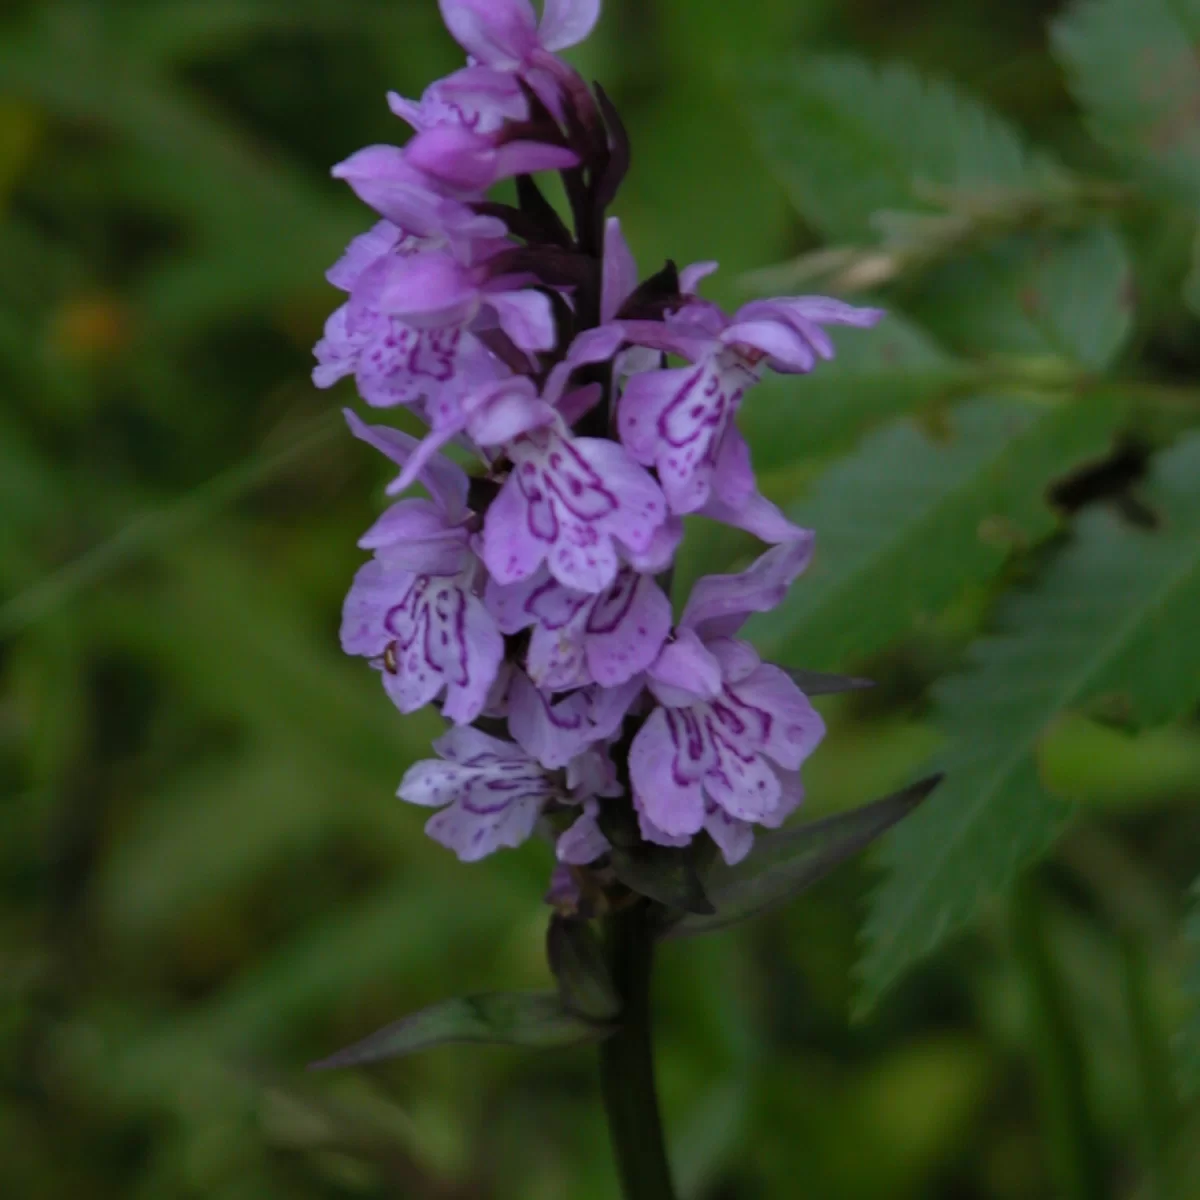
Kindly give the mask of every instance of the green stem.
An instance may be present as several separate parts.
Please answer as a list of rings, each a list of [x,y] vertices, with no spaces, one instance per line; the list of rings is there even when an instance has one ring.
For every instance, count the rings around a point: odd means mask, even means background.
[[[624,1200],[672,1200],[675,1195],[667,1159],[656,1092],[650,1019],[650,984],[654,943],[648,904],[640,902],[608,919],[608,948],[612,978],[622,1000],[620,1030],[600,1044],[600,1066],[602,1094]]]
[[[1065,1003],[1045,933],[1044,901],[1036,884],[1029,879],[1017,886],[1012,903],[1011,920],[1012,947],[1023,982],[1038,1074],[1038,1085],[1056,1186],[1055,1193],[1067,1200],[1096,1200],[1106,1194],[1104,1175],[1087,1103],[1084,1067],[1077,1033]]]
[[[1170,1177],[1170,1148],[1175,1117],[1170,1054],[1153,1004],[1152,985],[1146,952],[1131,932],[1122,936],[1122,958],[1125,998],[1132,1033],[1141,1099],[1139,1110],[1141,1133],[1151,1196],[1158,1200],[1167,1200],[1172,1193]]]

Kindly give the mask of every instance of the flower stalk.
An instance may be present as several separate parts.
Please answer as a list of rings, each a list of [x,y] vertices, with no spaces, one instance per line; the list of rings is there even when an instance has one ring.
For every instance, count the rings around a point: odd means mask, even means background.
[[[671,1200],[675,1197],[657,1098],[654,1066],[650,999],[654,939],[651,903],[639,901],[606,919],[610,972],[623,1003],[619,1029],[599,1047],[601,1089],[623,1200]]]

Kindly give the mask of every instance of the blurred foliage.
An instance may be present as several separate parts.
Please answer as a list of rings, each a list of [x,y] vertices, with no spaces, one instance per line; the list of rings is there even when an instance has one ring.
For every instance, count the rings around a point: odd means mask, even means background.
[[[743,415],[769,490],[819,530],[821,553],[787,609],[755,625],[762,646],[790,665],[866,672],[881,682],[875,692],[821,700],[832,734],[807,771],[812,816],[843,810],[908,781],[938,752],[959,772],[885,849],[863,972],[874,1010],[854,1025],[856,934],[877,873],[870,863],[841,869],[794,907],[732,932],[664,947],[658,986],[661,1089],[687,1197],[976,1198],[1200,1196],[1200,1106],[1175,1092],[1165,1047],[1177,1044],[1183,1084],[1200,1078],[1200,938],[1193,900],[1189,952],[1181,920],[1200,857],[1196,519],[1200,500],[1196,239],[1200,168],[1194,0],[1085,0],[1045,34],[1052,5],[863,0],[608,0],[601,28],[576,59],[614,95],[633,134],[637,160],[619,211],[640,260],[721,258],[713,295],[731,303],[764,285],[870,290],[896,314],[876,332],[842,337],[839,360],[810,379],[764,383]],[[369,672],[337,652],[337,613],[383,483],[308,382],[309,349],[334,298],[321,273],[368,217],[326,172],[352,149],[396,136],[383,92],[415,93],[457,59],[430,0],[24,0],[0,16],[0,1033],[0,1194],[43,1198],[610,1197],[615,1188],[589,1051],[441,1050],[366,1072],[306,1078],[300,1064],[454,992],[544,987],[546,850],[535,845],[467,869],[428,841],[392,792],[436,723],[396,716]],[[697,523],[679,575],[736,564],[749,547]],[[1071,812],[1066,831],[1009,910],[1002,887]]]

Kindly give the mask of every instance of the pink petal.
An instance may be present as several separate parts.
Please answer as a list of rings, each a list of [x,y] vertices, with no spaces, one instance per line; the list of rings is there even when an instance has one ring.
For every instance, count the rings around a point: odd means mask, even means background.
[[[611,687],[624,683],[649,668],[658,656],[672,625],[672,611],[670,601],[651,577],[627,571],[621,574],[612,588],[598,597],[588,613],[582,630],[588,667],[593,679],[602,686]]]
[[[718,763],[705,774],[703,784],[706,795],[730,816],[739,820],[757,822],[777,808],[781,793],[780,781],[764,757],[755,751],[736,749],[731,746],[721,746],[718,755]]]
[[[455,763],[436,760],[424,760],[414,764],[406,772],[398,790],[398,796],[406,802],[427,807],[438,807],[453,802],[461,793],[471,773]]]
[[[501,585],[516,583],[534,574],[546,558],[546,542],[533,533],[530,523],[528,506],[515,476],[510,476],[487,511],[480,540],[480,554],[493,578]]]
[[[538,688],[548,692],[558,692],[586,686],[593,682],[587,663],[581,619],[576,625],[552,630],[540,625],[535,626],[531,635],[525,663],[527,673]]]
[[[635,571],[645,574],[656,575],[665,571],[671,566],[677,549],[683,538],[684,528],[682,519],[671,515],[655,533],[650,543],[644,551],[627,551],[626,556],[628,563]]]
[[[599,806],[595,799],[585,803],[583,812],[572,825],[559,836],[556,845],[556,856],[559,861],[574,865],[586,865],[605,855],[612,846],[601,830],[597,821]]]
[[[466,668],[465,678],[448,677],[446,698],[443,708],[444,717],[458,724],[468,724],[478,718],[485,708],[491,687],[504,657],[504,640],[482,602],[474,596],[467,596],[465,619],[452,625],[451,635],[461,640],[462,658]]]
[[[787,519],[779,508],[756,491],[744,502],[735,507],[721,498],[715,491],[697,514],[748,532],[764,542],[775,544],[793,540],[805,533],[803,529]]]
[[[463,469],[448,459],[439,456],[426,460],[421,475],[421,482],[427,487],[435,501],[441,505],[448,521],[456,523],[465,515],[469,480]],[[353,434],[382,453],[392,461],[403,468],[422,444],[415,438],[391,427],[365,424],[352,410],[344,409],[343,414]]]
[[[606,221],[603,253],[601,317],[602,322],[610,322],[638,284],[636,261],[622,233],[619,217],[611,217]]]
[[[489,66],[516,67],[538,47],[536,14],[529,0],[439,0],[442,17],[451,34],[470,56]]]
[[[531,289],[517,291],[494,293],[486,295],[485,303],[495,311],[500,327],[518,348],[530,353],[553,349],[557,335],[550,299],[542,293]]]
[[[488,761],[518,763],[528,763],[528,756],[513,742],[491,736],[472,726],[457,726],[448,730],[433,742],[433,749],[439,756],[452,762],[464,763]]]
[[[434,840],[451,849],[462,862],[475,862],[501,848],[516,848],[531,836],[544,804],[544,798],[528,794],[517,797],[495,812],[476,813],[461,803],[454,804],[436,814],[426,823],[425,832]]]
[[[666,645],[649,670],[649,686],[662,703],[675,707],[685,707],[699,700],[712,699],[719,695],[723,686],[723,676],[720,663],[702,643],[692,630],[681,627],[674,641]]]
[[[597,22],[600,10],[600,0],[545,0],[541,22],[538,31],[539,41],[548,50],[557,51],[579,44],[589,35]]]
[[[364,270],[393,249],[401,238],[401,230],[390,221],[381,220],[370,230],[352,239],[343,255],[326,273],[326,277],[331,284],[345,291],[350,291]]]
[[[692,628],[703,638],[728,637],[737,632],[750,614],[769,611],[783,601],[791,584],[804,570],[811,559],[814,537],[811,531],[803,531],[802,535],[772,548],[763,554],[746,570],[736,575],[705,576],[695,583],[680,621],[681,626]]]
[[[332,312],[324,325],[324,335],[313,348],[318,365],[312,370],[313,385],[323,389],[331,386],[357,369],[364,336],[351,334],[348,327],[348,305],[344,304]]]
[[[787,770],[797,770],[821,741],[825,733],[825,724],[808,699],[783,670],[770,664],[762,664],[746,679],[732,686],[733,694],[745,703],[769,714],[770,718],[764,750],[774,761]]]
[[[806,339],[788,325],[776,321],[759,320],[738,322],[730,326],[722,335],[722,341],[729,346],[747,346],[767,354],[773,362],[794,373],[809,372],[816,363],[816,354]]]
[[[502,144],[495,152],[493,169],[489,184],[521,174],[534,174],[545,171],[558,171],[577,166],[580,161],[578,154],[566,147],[531,141],[515,141]]]
[[[631,782],[639,809],[657,830],[671,838],[698,833],[704,823],[705,807],[700,781],[683,776],[677,769],[677,760],[681,751],[663,708],[655,710],[636,735],[630,749],[629,762]]]
[[[606,361],[614,356],[622,343],[623,334],[619,326],[608,325],[588,330],[576,337],[562,360],[550,372],[543,394],[548,403],[557,404],[573,372],[578,366]]]
[[[385,624],[394,591],[382,566],[374,560],[359,567],[344,602],[340,632],[341,649],[348,655],[375,657],[383,654],[392,637]]]
[[[715,261],[702,261],[685,267],[680,273],[680,292],[685,295],[692,295],[696,293],[700,282],[718,270],[719,264]]]
[[[360,548],[374,550],[402,540],[424,540],[444,536],[448,528],[444,512],[431,501],[420,499],[408,499],[390,505],[358,542]]]
[[[604,482],[618,501],[617,511],[604,517],[606,529],[632,553],[639,554],[647,552],[654,542],[655,536],[668,518],[667,504],[660,488],[646,471],[636,464],[618,443],[604,439],[576,438],[574,444],[580,454]]]
[[[726,685],[734,684],[750,676],[760,666],[761,660],[756,650],[749,643],[729,637],[716,637],[705,641],[706,648],[720,664]]]
[[[733,865],[743,860],[753,847],[754,837],[753,827],[750,823],[730,817],[725,811],[714,805],[707,809],[704,824],[705,830],[717,846],[727,864]]]
[[[448,253],[435,251],[393,261],[388,278],[380,290],[377,301],[380,311],[397,316],[418,328],[428,328],[465,323],[478,309],[479,293],[468,271]]]

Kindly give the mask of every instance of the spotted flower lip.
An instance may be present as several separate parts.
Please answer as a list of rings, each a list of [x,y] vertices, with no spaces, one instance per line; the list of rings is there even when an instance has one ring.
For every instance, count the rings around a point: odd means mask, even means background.
[[[463,862],[473,862],[503,847],[516,847],[529,838],[546,803],[569,799],[562,780],[536,762],[516,744],[495,738],[470,727],[456,727],[436,741],[433,748],[441,760],[418,761],[405,775],[396,794],[411,804],[441,808],[425,825],[428,835],[455,852]]]
[[[505,635],[532,629],[525,665],[529,677],[542,691],[555,692],[598,683],[607,688],[622,685],[649,668],[659,654],[672,624],[670,601],[652,576],[624,567],[609,588],[593,595],[562,586],[544,567],[530,578],[507,587],[490,580],[484,600]]]
[[[462,523],[467,515],[465,473],[447,461],[426,463],[420,479],[430,491],[430,499],[406,499],[390,507],[359,542],[374,555],[360,568],[344,604],[341,637],[344,651],[369,657],[380,665],[385,690],[402,713],[412,713],[444,694],[443,714],[452,721],[469,724],[483,713],[504,656],[503,638],[475,589],[479,568]],[[352,414],[346,416],[354,433],[396,461],[416,451],[418,442],[397,431],[367,426]]]
[[[508,448],[513,470],[486,514],[479,552],[493,578],[500,584],[516,583],[534,574],[543,563],[559,583],[582,592],[597,593],[613,585],[620,563],[620,547],[633,554],[648,551],[669,513],[659,485],[616,443],[606,439],[573,437],[560,420],[517,437]]]
[[[549,769],[565,767],[590,748],[604,743],[616,734],[629,709],[642,692],[641,680],[634,679],[614,688],[590,687],[577,690],[558,701],[534,686],[525,674],[516,672],[509,696],[508,727],[513,736],[528,752]]]
[[[813,295],[755,300],[731,314],[697,294],[714,261],[679,267],[670,259],[643,278],[612,204],[630,165],[630,140],[614,104],[554,53],[582,41],[598,20],[600,0],[479,0],[439,0],[446,26],[470,58],[414,101],[390,92],[388,106],[413,129],[405,146],[368,145],[332,169],[380,219],[351,242],[326,276],[344,295],[315,347],[317,387],[352,379],[363,402],[424,424],[420,437],[346,413],[351,431],[396,465],[385,508],[358,541],[365,555],[345,599],[340,632],[344,651],[368,659],[401,714],[434,703],[452,727],[400,783],[402,800],[435,809],[427,834],[467,862],[522,843],[537,830],[555,844],[557,904],[576,906],[587,870],[597,872],[584,894],[613,886],[608,835],[678,848],[707,836],[731,864],[750,852],[757,828],[778,826],[803,799],[799,770],[825,732],[821,720],[789,674],[766,662],[739,635],[748,615],[778,606],[813,555],[813,538],[761,492],[735,414],[765,371],[803,375],[834,354],[830,326],[873,326],[880,312]],[[745,571],[698,579],[675,619],[671,593],[680,546],[694,515],[748,532],[766,546]],[[565,205],[552,204],[539,179],[556,171]],[[471,476],[449,456],[478,461]]]
[[[753,824],[779,825],[803,799],[797,770],[824,735],[824,723],[786,672],[762,662],[751,646],[732,637],[750,613],[775,607],[810,559],[812,544],[810,536],[771,549],[740,575],[707,577],[698,582],[675,636],[648,671],[648,682],[658,704],[632,741],[629,762],[634,798],[644,837],[670,845],[706,829],[731,863],[750,851]]]
[[[598,825],[599,797],[613,798],[621,792],[611,760],[605,752],[588,746],[584,738],[576,734],[571,745],[582,747],[577,754],[548,766],[532,752],[537,747],[520,739],[516,742],[502,740],[469,726],[456,726],[432,744],[440,759],[418,762],[405,775],[396,794],[409,803],[442,809],[426,824],[426,832],[466,861],[475,861],[500,848],[518,846],[529,837],[546,806],[582,807],[578,819],[559,837],[557,851],[560,861],[578,864],[590,863],[608,851],[610,845]],[[618,707],[607,696],[600,701],[608,710],[598,715],[611,722]]]

